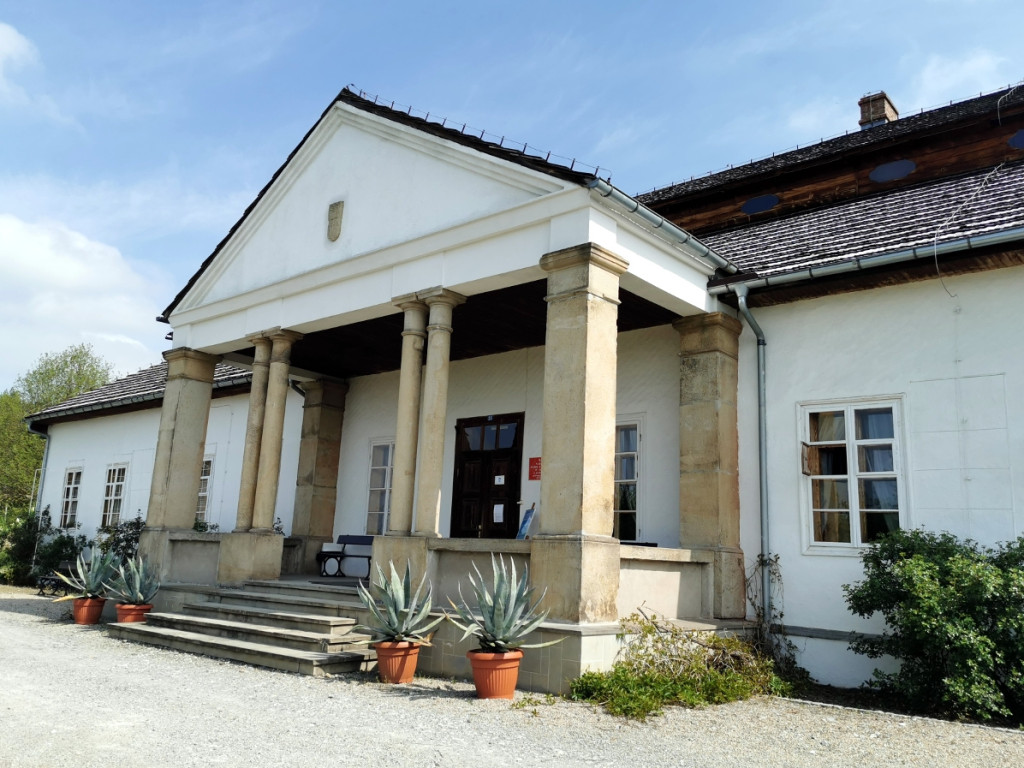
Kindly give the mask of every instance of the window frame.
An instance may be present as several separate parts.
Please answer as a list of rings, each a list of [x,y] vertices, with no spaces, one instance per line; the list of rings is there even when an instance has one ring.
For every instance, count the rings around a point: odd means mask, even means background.
[[[393,486],[393,477],[395,442],[395,438],[376,438],[369,441],[367,481],[367,507],[364,518],[364,534],[369,535],[385,535],[389,525],[391,497]],[[382,446],[388,446],[388,465],[377,465],[373,463],[375,449]],[[384,507],[383,512],[371,510],[371,494],[380,491],[384,492]],[[374,470],[385,469],[385,484],[381,487],[375,486],[373,481]],[[381,515],[381,528],[379,533],[370,530],[370,515]]]
[[[890,477],[896,479],[898,527],[905,530],[908,526],[909,511],[909,472],[906,458],[905,405],[903,395],[892,395],[828,400],[807,401],[798,404],[798,431],[799,437],[797,470],[800,474],[800,492],[802,519],[801,527],[805,553],[860,557],[870,543],[862,540],[859,479],[885,479]],[[811,414],[842,410],[846,427],[843,443],[846,449],[846,471],[850,542],[819,541],[815,539],[815,526],[813,480],[838,476],[810,472],[808,449],[823,443],[837,443],[841,441],[811,441]],[[856,438],[856,412],[889,407],[892,411],[893,427],[893,438]],[[892,445],[893,470],[877,472],[860,471],[858,461],[858,446]]]
[[[125,491],[127,486],[129,462],[120,462],[107,465],[105,478],[103,502],[101,510],[101,528],[113,527],[119,524],[126,497]],[[117,477],[116,472],[123,469],[123,475],[119,480]],[[110,510],[116,506],[116,514]],[[115,473],[113,481],[111,477],[111,472]]]
[[[195,516],[196,521],[201,522],[209,523],[209,517],[211,494],[211,486],[214,473],[214,461],[215,457],[212,453],[204,456],[200,466],[199,489],[197,495],[196,511]],[[208,463],[209,471],[204,473]],[[203,484],[204,478],[206,481],[205,489]]]
[[[614,464],[613,475],[613,529],[612,534],[615,538],[619,538],[620,526],[620,516],[622,512],[632,512],[635,517],[635,537],[630,539],[619,539],[623,543],[628,544],[642,540],[642,519],[643,485],[643,453],[642,448],[644,428],[644,420],[642,414],[624,414],[616,417],[615,434],[615,443],[613,449],[613,460]],[[618,510],[618,488],[620,483],[625,481],[617,479],[619,462],[618,457],[627,454],[632,454],[635,458],[635,469],[633,482],[636,490],[633,510]],[[618,447],[618,440],[619,428],[634,426],[637,434],[636,451],[626,452],[619,452]]]
[[[83,472],[83,466],[72,466],[65,469],[65,479],[62,491],[62,500],[60,524],[60,529],[68,529],[77,526],[77,511],[81,493],[81,483]]]

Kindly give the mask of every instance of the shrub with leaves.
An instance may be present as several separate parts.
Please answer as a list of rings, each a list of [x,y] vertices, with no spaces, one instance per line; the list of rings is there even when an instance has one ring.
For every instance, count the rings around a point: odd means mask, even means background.
[[[754,695],[785,692],[785,685],[774,674],[772,661],[757,654],[750,645],[736,638],[685,630],[668,621],[660,621],[640,611],[622,620],[620,638],[625,644],[610,672],[587,672],[571,683],[571,698],[602,704],[609,713],[642,720],[652,714],[660,714],[665,705],[701,706],[749,698]]]
[[[27,585],[32,583],[32,562],[38,531],[38,519],[32,511],[26,508],[4,510],[0,517],[0,582],[16,585]]]
[[[964,719],[987,720],[998,717],[1024,721],[1024,539],[989,550],[970,540],[961,541],[950,534],[913,530],[895,532],[874,543],[863,555],[865,579],[852,586],[844,586],[848,606],[857,616],[868,617],[879,612],[888,626],[880,636],[859,638],[850,648],[873,659],[888,655],[900,661],[900,670],[888,674],[877,669],[869,686],[901,700],[910,709]]]
[[[114,553],[119,563],[125,563],[136,556],[138,549],[141,532],[145,525],[140,512],[134,518],[122,520],[115,526],[100,527],[98,545],[102,553]]]

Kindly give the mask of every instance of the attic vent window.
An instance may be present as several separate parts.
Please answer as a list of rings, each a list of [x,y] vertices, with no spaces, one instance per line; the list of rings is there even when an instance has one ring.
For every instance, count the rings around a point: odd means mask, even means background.
[[[330,204],[328,210],[328,216],[327,235],[329,240],[333,242],[339,239],[341,231],[341,227],[344,205],[344,201],[338,201]]]
[[[869,176],[870,180],[877,183],[893,181],[904,178],[916,170],[916,165],[913,161],[906,159],[880,164],[870,172]]]
[[[1024,129],[1020,130],[1011,137],[1008,142],[1011,147],[1015,149],[1024,149]]]
[[[752,215],[770,210],[779,204],[780,200],[778,196],[773,194],[769,194],[752,198],[746,201],[741,207],[741,211],[748,215]]]

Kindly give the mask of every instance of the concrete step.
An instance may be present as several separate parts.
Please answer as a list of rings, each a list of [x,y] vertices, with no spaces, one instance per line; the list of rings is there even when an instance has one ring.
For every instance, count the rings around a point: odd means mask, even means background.
[[[143,623],[116,623],[108,625],[110,634],[114,638],[142,643],[300,674],[319,676],[359,671],[365,667],[367,658],[364,653],[352,652],[329,653],[304,651],[221,637]]]
[[[307,632],[311,632],[341,638],[352,630],[357,621],[351,617],[297,613],[281,610],[215,602],[186,603],[182,608],[182,613],[193,616],[204,616],[208,618],[262,625]]]
[[[368,646],[363,641],[368,641],[369,635],[353,633],[338,636],[279,627],[198,616],[170,613],[151,613],[147,617],[147,624],[254,643],[314,652],[335,653],[348,650],[360,652]]]
[[[242,605],[269,610],[280,610],[296,613],[336,616],[351,616],[352,609],[362,607],[357,598],[347,598],[336,594],[337,599],[300,597],[278,592],[258,592],[250,590],[230,589],[220,589],[208,594],[208,601],[232,605]]]
[[[330,579],[324,578],[315,582],[304,581],[257,580],[245,582],[243,589],[263,593],[283,594],[305,598],[331,600],[352,600],[359,601],[355,579],[341,578]]]

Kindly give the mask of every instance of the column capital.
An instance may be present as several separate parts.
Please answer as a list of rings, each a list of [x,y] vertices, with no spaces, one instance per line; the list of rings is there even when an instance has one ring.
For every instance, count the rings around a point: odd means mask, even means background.
[[[428,289],[416,293],[416,298],[429,306],[437,304],[445,304],[452,307],[458,306],[466,301],[466,297],[456,292],[439,286]]]
[[[681,351],[684,356],[714,351],[721,352],[735,358],[738,354],[738,339],[743,327],[740,321],[725,313],[717,312],[682,317],[673,322],[673,327],[681,336]]]
[[[412,335],[426,338],[426,324],[428,309],[428,305],[417,299],[415,294],[409,294],[404,296],[393,298],[392,303],[404,312],[404,325],[402,335]]]
[[[540,262],[541,268],[548,272],[554,272],[582,265],[593,265],[601,268],[617,276],[627,271],[628,267],[628,261],[595,243],[589,242],[548,253],[542,256]]]
[[[185,347],[180,347],[163,352],[163,356],[168,365],[167,379],[184,378],[207,383],[212,383],[216,363],[220,361],[220,357]]]

